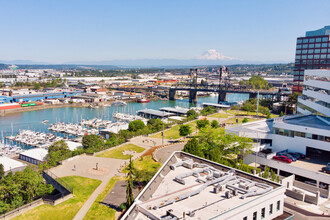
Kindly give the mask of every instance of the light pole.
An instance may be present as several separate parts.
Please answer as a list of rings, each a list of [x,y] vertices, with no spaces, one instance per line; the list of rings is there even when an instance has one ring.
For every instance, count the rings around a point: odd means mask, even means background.
[[[259,103],[259,90],[257,93],[257,109],[256,116],[258,117]]]

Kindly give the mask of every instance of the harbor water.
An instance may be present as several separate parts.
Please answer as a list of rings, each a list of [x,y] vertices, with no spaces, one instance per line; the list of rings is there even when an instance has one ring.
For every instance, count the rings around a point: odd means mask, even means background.
[[[20,130],[27,129],[35,131],[47,133],[51,131],[48,130],[48,125],[56,122],[78,123],[83,119],[89,119],[98,118],[115,122],[117,120],[112,117],[113,113],[120,112],[135,115],[137,110],[146,109],[157,109],[164,107],[173,107],[177,106],[187,108],[196,106],[188,102],[187,98],[182,100],[170,101],[151,101],[148,103],[139,103],[131,102],[124,106],[113,106],[101,107],[96,109],[67,107],[61,108],[47,109],[27,112],[15,113],[0,117],[0,140],[3,140],[4,136],[16,135]],[[237,101],[244,101],[248,99],[248,94],[228,94],[226,99],[230,102]],[[198,101],[197,106],[201,106],[202,102],[217,103],[218,96],[207,96],[205,97],[198,97]],[[44,120],[49,120],[48,124],[40,123]]]

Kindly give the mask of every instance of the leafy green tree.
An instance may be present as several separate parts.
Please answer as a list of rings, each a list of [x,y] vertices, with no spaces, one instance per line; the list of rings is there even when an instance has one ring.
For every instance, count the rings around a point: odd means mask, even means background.
[[[33,89],[36,90],[40,90],[41,89],[41,85],[39,83],[35,83]]]
[[[149,121],[148,119],[147,125],[150,129],[152,132],[156,132],[162,130],[163,126],[163,121],[160,119],[150,119]]]
[[[46,159],[47,164],[51,167],[56,166],[59,161],[66,159],[72,156],[72,154],[68,147],[67,143],[63,140],[61,140],[52,144],[48,149],[48,153]]]
[[[130,159],[129,164],[127,169],[128,173],[127,183],[126,190],[126,207],[128,208],[132,205],[134,201],[133,190],[133,174],[134,170],[133,163],[130,156]]]
[[[5,172],[4,173],[4,168],[3,164],[0,163],[0,179],[4,176]]]
[[[204,128],[208,126],[210,124],[209,119],[208,121],[205,117],[205,119],[197,120],[196,123],[198,129]]]
[[[89,134],[91,135],[85,135],[82,140],[82,144],[84,148],[84,149],[93,148],[102,148],[104,146],[104,142],[102,138],[100,136],[93,134]]]
[[[201,146],[200,146],[198,141],[195,137],[191,139],[186,143],[188,144],[185,144],[184,149],[183,151],[200,157],[204,157],[204,155],[202,151]]]
[[[281,117],[285,116],[284,115],[283,111],[281,111],[279,116]]]
[[[128,130],[132,132],[136,132],[141,130],[145,128],[146,126],[143,121],[139,120],[135,120],[129,123],[129,126]]]
[[[189,125],[181,125],[179,129],[179,132],[180,136],[186,136],[192,133],[191,128]]]
[[[212,128],[218,128],[219,126],[219,124],[217,120],[212,120],[211,125]]]
[[[212,106],[208,106],[204,108],[203,108],[200,113],[204,116],[206,116],[212,114],[216,112],[216,109]]]
[[[247,123],[248,122],[248,118],[244,118],[242,121],[242,123]]]
[[[187,117],[190,121],[191,120],[195,119],[198,115],[196,111],[192,109],[190,109],[187,113]]]

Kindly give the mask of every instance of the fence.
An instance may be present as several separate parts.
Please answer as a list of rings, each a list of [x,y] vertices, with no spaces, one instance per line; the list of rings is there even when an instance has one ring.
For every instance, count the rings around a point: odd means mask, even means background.
[[[0,219],[9,219],[14,217],[31,209],[41,205],[43,204],[43,199],[41,198],[38,199],[30,203],[24,205],[18,208],[4,214],[0,216]]]
[[[68,184],[61,178],[57,176],[49,170],[44,170],[43,172],[47,174],[50,177],[64,188],[70,192],[71,193],[73,193],[73,188]]]

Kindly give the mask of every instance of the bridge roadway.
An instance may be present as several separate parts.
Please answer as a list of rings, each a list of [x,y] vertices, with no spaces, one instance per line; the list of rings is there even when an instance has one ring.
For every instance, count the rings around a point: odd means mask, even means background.
[[[258,90],[244,89],[240,87],[231,86],[231,85],[226,88],[223,85],[219,90],[219,85],[195,85],[197,86],[189,85],[180,85],[182,86],[170,87],[155,88],[135,87],[121,88],[121,90],[128,91],[144,91],[142,90],[157,91],[164,90],[169,92],[169,100],[175,100],[175,95],[176,91],[189,91],[189,103],[197,103],[197,92],[213,92],[219,94],[218,103],[221,102],[226,101],[226,93],[242,93],[249,94],[249,98],[256,98],[258,91],[260,96],[264,95],[271,96],[273,101],[276,96],[277,101],[280,101],[281,97],[290,95],[291,93],[284,92],[280,92],[280,89],[272,90]]]

